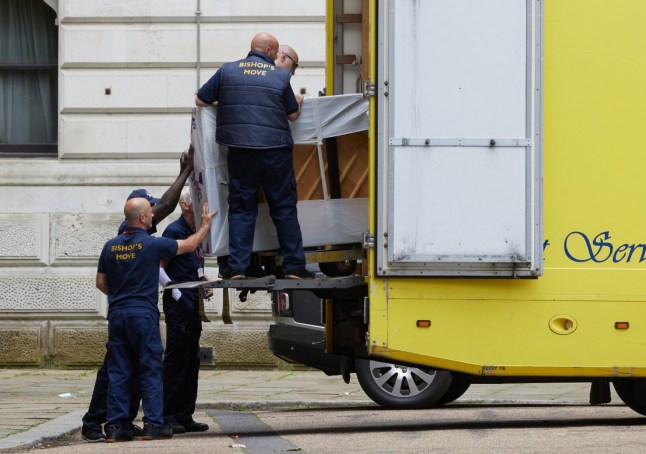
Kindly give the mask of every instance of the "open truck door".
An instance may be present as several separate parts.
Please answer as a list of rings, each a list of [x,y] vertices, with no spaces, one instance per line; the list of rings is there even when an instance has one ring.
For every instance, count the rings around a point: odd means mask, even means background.
[[[378,2],[377,145],[377,227],[375,238],[377,257],[376,276],[536,277],[542,274],[542,151],[541,128],[542,100],[542,2],[493,0],[485,2],[459,0],[391,1]]]

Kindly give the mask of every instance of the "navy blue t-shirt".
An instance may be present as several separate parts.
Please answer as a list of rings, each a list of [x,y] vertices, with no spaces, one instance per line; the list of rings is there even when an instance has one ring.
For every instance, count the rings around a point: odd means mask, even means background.
[[[122,308],[129,308],[140,307],[158,310],[159,260],[168,260],[177,254],[178,245],[176,241],[166,238],[158,238],[152,237],[141,228],[128,227],[122,234],[106,242],[101,253],[98,264],[98,272],[106,274],[109,292],[108,299],[110,311]]]
[[[174,283],[180,283],[200,280],[198,269],[204,267],[204,259],[199,248],[195,251],[175,256],[168,263],[165,268],[168,275]],[[186,239],[194,233],[193,229],[188,224],[182,215],[179,219],[168,225],[163,233],[163,237],[177,240]],[[194,302],[198,302],[198,293],[197,289],[181,289],[182,297]]]

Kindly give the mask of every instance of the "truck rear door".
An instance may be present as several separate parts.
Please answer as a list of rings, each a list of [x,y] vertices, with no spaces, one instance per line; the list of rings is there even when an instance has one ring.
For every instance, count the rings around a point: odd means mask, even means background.
[[[535,0],[387,0],[378,3],[377,148],[377,228],[375,236],[378,276],[536,277],[542,274],[542,123],[542,2]]]

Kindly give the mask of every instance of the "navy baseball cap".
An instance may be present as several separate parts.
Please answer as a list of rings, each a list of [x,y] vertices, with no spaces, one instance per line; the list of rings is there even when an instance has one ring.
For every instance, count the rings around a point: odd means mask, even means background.
[[[153,197],[147,190],[143,189],[138,189],[136,190],[135,190],[129,195],[127,200],[129,200],[135,198],[143,198],[147,199],[150,203],[152,205],[156,204],[161,200],[158,198]]]

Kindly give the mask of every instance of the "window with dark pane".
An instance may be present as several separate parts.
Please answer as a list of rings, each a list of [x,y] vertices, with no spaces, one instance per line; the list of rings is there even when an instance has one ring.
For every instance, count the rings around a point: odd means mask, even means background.
[[[56,24],[56,13],[43,0],[0,0],[0,156],[57,156],[58,71],[58,28]]]

